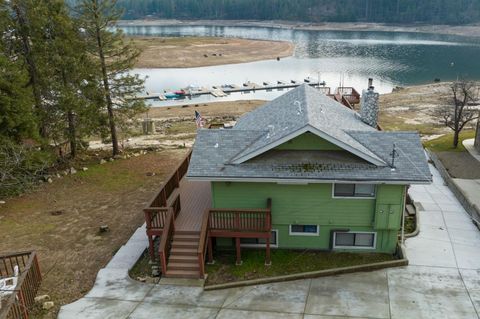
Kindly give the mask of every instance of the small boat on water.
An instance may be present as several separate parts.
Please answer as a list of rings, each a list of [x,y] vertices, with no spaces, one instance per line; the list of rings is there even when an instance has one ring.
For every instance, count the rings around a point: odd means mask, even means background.
[[[178,95],[173,92],[168,92],[164,94],[165,98],[170,99],[178,98],[180,96]]]

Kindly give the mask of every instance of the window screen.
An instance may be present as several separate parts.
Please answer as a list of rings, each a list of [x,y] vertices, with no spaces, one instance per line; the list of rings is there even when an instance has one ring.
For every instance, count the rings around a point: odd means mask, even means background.
[[[335,246],[354,246],[355,240],[355,234],[351,233],[335,233],[336,236],[335,241]]]
[[[374,247],[375,235],[374,233],[369,233],[339,232],[335,232],[335,247]]]
[[[337,197],[375,197],[375,184],[334,184],[334,196]]]
[[[351,197],[349,196],[354,196],[355,192],[355,184],[335,184],[334,187],[334,195],[337,196],[346,196]]]
[[[371,184],[356,184],[355,187],[355,196],[362,197],[374,197],[375,195],[375,185]]]
[[[318,226],[316,225],[290,225],[290,232],[293,233],[297,233],[314,234],[318,233]]]

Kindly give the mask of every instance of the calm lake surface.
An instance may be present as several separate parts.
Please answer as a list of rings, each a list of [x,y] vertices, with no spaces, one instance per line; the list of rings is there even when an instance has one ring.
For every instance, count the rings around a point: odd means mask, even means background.
[[[121,26],[125,33],[129,35],[156,36],[197,36],[232,37],[267,40],[284,40],[294,42],[296,46],[294,57],[275,60],[248,63],[184,69],[173,68],[165,69],[136,69],[135,72],[143,76],[147,76],[146,89],[151,92],[159,92],[178,89],[190,85],[207,86],[227,84],[241,84],[248,81],[256,83],[297,80],[302,80],[307,77],[319,78],[335,89],[342,81],[345,86],[353,86],[358,90],[365,88],[369,77],[373,77],[376,89],[381,93],[391,92],[393,87],[429,83],[438,78],[443,81],[452,80],[460,76],[480,80],[480,39],[456,36],[417,33],[358,31],[309,31],[260,27],[185,26],[133,26]],[[226,100],[249,99],[272,99],[286,91],[258,92],[244,94],[236,93],[224,98],[215,98],[207,96],[186,100],[151,103],[158,106]]]

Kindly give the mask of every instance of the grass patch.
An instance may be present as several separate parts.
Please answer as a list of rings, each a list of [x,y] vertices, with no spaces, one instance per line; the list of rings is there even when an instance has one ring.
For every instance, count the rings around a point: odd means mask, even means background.
[[[139,259],[129,272],[130,277],[134,279],[147,276],[151,274],[151,266],[149,262],[150,260],[148,254],[148,250],[145,250]]]
[[[424,142],[424,146],[430,150],[434,152],[442,152],[446,151],[455,152],[462,152],[466,151],[462,143],[463,140],[473,138],[475,137],[475,130],[468,130],[460,133],[459,138],[459,142],[457,148],[453,148],[453,136],[454,136],[453,132],[444,135],[438,138],[428,141]]]
[[[405,234],[409,234],[414,232],[416,228],[416,218],[413,216],[405,216],[405,225],[404,223]]]
[[[265,258],[265,250],[242,249],[242,256],[243,264],[239,266],[235,266],[235,252],[223,252],[215,258],[215,264],[206,266],[206,270],[208,274],[207,284],[211,285],[237,281],[279,276],[305,272],[352,266],[386,261],[395,260],[395,256],[389,254],[373,253],[324,252],[312,251],[297,251],[281,249],[276,249],[271,251],[272,266],[264,266]]]
[[[173,122],[167,129],[166,127],[165,133],[168,135],[184,134],[188,133],[189,134],[195,134],[197,129],[196,126],[195,122],[191,121],[180,121],[176,122]]]
[[[80,179],[84,182],[93,185],[103,191],[117,191],[135,186],[141,184],[142,178],[127,168],[129,167],[121,167],[121,161],[116,161],[111,163],[109,162],[105,164],[101,165],[98,164],[90,166],[87,171],[79,171],[75,177]]]

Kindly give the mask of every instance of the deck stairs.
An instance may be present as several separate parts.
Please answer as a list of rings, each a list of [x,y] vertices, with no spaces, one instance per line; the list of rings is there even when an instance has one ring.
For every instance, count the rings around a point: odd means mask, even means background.
[[[200,273],[198,257],[198,252],[197,254],[200,238],[200,231],[193,231],[175,230],[172,241],[172,246],[167,264],[167,271],[164,277],[177,278],[200,278]]]

